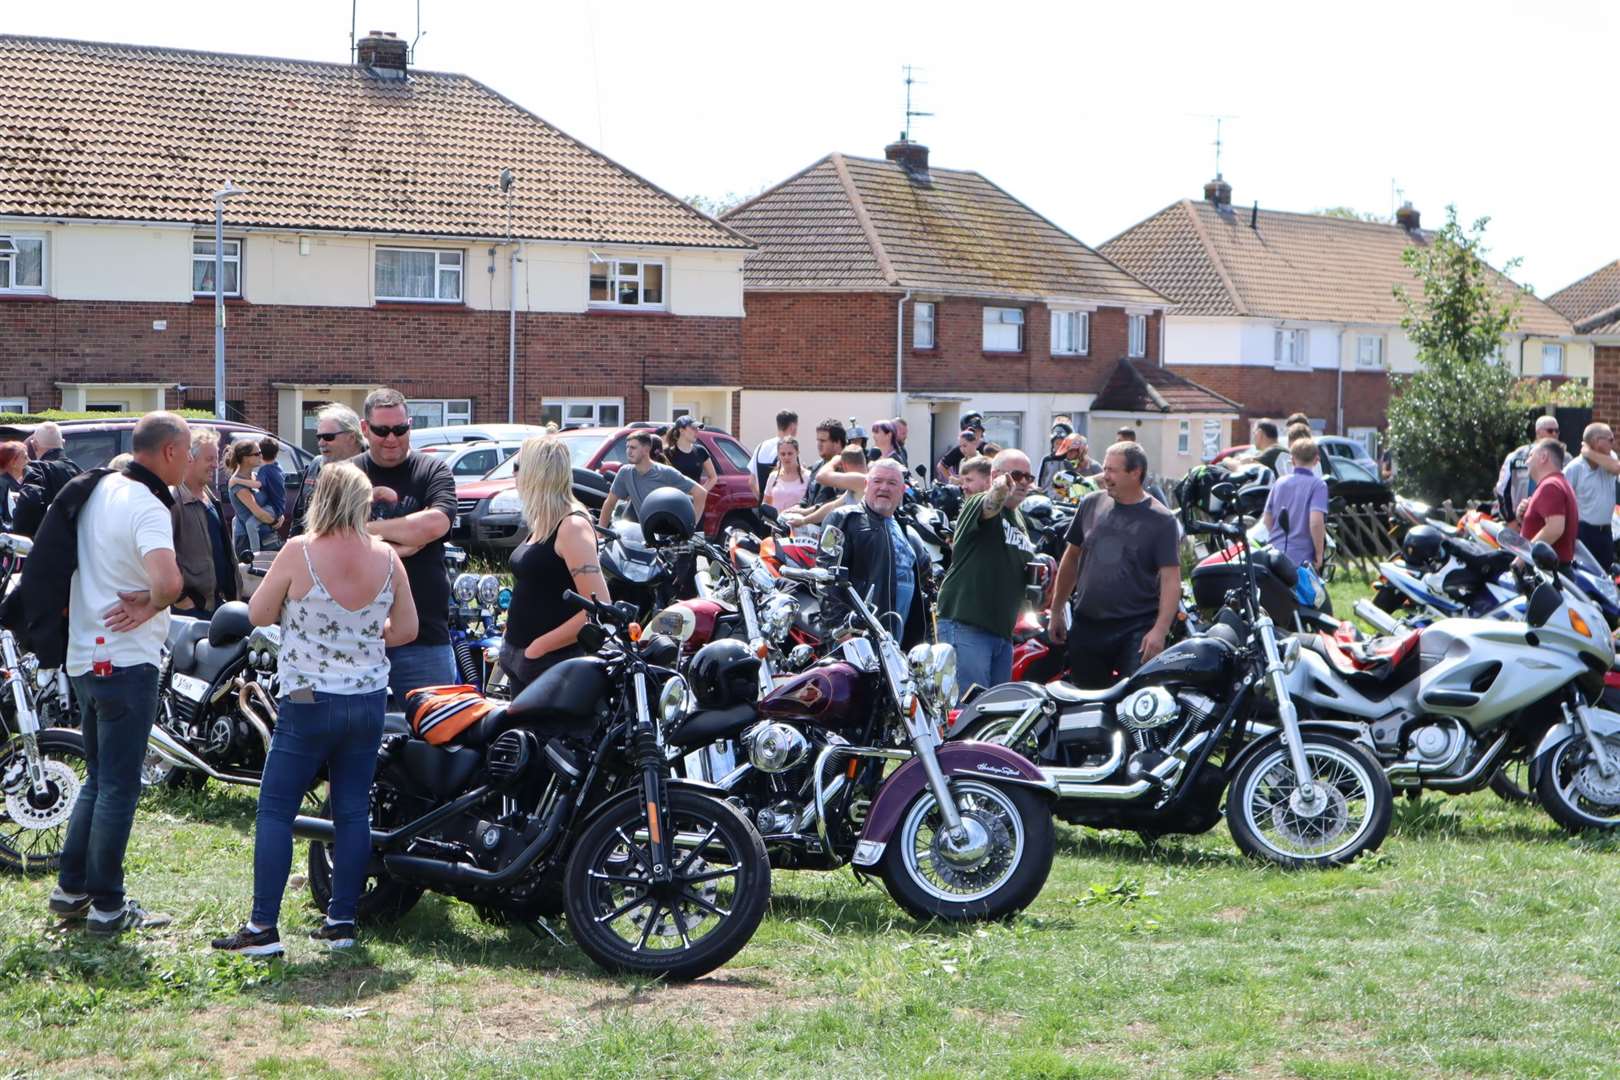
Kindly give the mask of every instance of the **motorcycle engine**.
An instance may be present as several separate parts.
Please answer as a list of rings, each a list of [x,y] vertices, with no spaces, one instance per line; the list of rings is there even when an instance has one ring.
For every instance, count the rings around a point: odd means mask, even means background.
[[[1116,714],[1121,724],[1130,730],[1143,731],[1161,727],[1176,721],[1181,714],[1176,699],[1163,687],[1154,686],[1141,689],[1127,696],[1118,707]]]
[[[785,723],[766,721],[753,725],[743,732],[740,741],[747,751],[751,764],[762,772],[777,773],[794,767],[804,761],[809,751],[809,742],[799,730]]]
[[[1457,754],[1463,735],[1459,726],[1454,720],[1420,726],[1410,731],[1407,738],[1408,760],[1426,765],[1435,765],[1449,762]]]

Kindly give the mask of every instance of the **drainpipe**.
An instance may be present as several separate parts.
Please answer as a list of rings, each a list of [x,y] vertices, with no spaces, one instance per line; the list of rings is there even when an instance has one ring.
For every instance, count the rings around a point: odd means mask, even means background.
[[[1343,397],[1343,359],[1344,345],[1349,337],[1347,331],[1341,330],[1341,349],[1337,364],[1336,395],[1336,423],[1335,434],[1341,436],[1345,435],[1344,422]]]
[[[516,423],[515,379],[516,363],[516,311],[515,304],[516,282],[515,268],[517,262],[521,261],[520,254],[523,246],[521,242],[512,248],[509,254],[509,345],[508,368],[508,424]]]
[[[904,408],[903,373],[904,306],[911,298],[912,292],[908,289],[900,299],[897,306],[896,372],[894,417],[902,417]],[[936,314],[935,325],[936,341],[938,330]]]

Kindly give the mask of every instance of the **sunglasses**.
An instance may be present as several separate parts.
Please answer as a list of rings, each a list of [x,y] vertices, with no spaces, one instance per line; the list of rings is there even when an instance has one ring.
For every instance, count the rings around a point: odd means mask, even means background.
[[[411,423],[406,423],[389,426],[371,426],[370,430],[372,434],[378,437],[384,437],[388,436],[399,437],[407,436],[411,429]]]
[[[347,432],[340,431],[339,432],[317,433],[316,436],[317,440],[321,442],[331,442]]]
[[[1020,483],[1033,484],[1037,478],[1035,475],[1029,472],[1018,470],[1011,470],[1004,474],[1015,483]]]

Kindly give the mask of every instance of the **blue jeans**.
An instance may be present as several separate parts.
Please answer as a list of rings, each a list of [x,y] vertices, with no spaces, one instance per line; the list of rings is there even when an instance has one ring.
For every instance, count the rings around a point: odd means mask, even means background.
[[[72,811],[60,860],[59,885],[66,894],[89,894],[97,911],[116,912],[124,905],[123,862],[142,786],[141,768],[147,752],[147,740],[156,714],[158,695],[158,669],[152,664],[115,668],[113,674],[102,678],[89,673],[71,678],[79,707],[88,774]]]
[[[425,686],[452,685],[459,681],[454,653],[450,645],[424,645],[408,644],[386,650],[390,666],[389,683],[395,709],[405,710],[405,695],[412,690]]]
[[[328,768],[334,837],[332,893],[327,914],[333,922],[353,922],[370,857],[369,799],[383,727],[386,698],[385,691],[348,696],[317,691],[314,702],[299,702],[283,696],[279,701],[277,721],[263,775],[256,821],[252,922],[259,927],[275,927],[289,872],[293,848],[292,822],[322,765]]]
[[[1010,681],[1013,655],[1012,641],[970,624],[943,618],[938,620],[938,636],[941,642],[952,644],[956,648],[958,684],[964,693],[974,684],[987,688]]]

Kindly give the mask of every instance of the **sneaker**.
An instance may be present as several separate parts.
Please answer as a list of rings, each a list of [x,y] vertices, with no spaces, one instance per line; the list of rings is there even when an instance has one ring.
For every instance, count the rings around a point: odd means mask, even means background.
[[[210,944],[214,949],[251,957],[264,958],[281,956],[284,952],[277,929],[273,927],[262,930],[253,930],[245,922],[238,930],[228,936],[214,939]]]
[[[53,890],[49,898],[47,907],[50,914],[65,920],[77,920],[85,918],[91,910],[91,899],[89,894],[75,894],[67,893],[58,885]]]
[[[131,929],[152,929],[168,925],[173,920],[170,915],[146,912],[134,899],[126,899],[124,906],[115,912],[108,913],[92,908],[86,920],[86,931],[93,935],[112,937]]]
[[[355,922],[341,922],[337,923],[323,922],[320,926],[310,932],[309,936],[312,941],[324,942],[330,950],[348,949],[354,946],[357,934]]]

